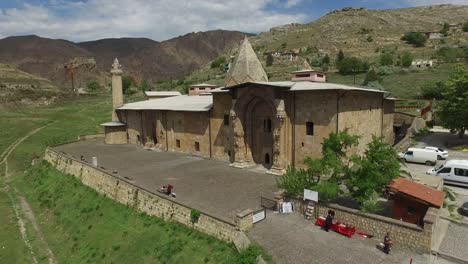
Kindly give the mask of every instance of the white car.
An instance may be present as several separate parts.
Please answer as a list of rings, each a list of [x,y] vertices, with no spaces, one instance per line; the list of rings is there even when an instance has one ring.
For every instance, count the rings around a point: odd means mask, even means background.
[[[427,146],[423,149],[431,150],[435,151],[437,154],[437,158],[440,160],[444,159],[443,160],[447,159],[449,155],[447,151],[440,148],[429,146]]]

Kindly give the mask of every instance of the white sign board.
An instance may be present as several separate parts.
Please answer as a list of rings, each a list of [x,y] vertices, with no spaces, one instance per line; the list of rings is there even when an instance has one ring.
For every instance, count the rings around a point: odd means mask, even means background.
[[[318,192],[306,189],[304,189],[304,194],[303,196],[304,200],[308,200],[318,202]]]
[[[254,214],[253,217],[253,223],[256,223],[264,219],[265,219],[266,215],[265,214],[265,210],[261,210],[263,211],[260,211]]]

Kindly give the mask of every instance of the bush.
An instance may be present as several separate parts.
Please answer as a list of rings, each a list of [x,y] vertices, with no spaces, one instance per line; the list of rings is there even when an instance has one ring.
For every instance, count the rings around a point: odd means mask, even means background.
[[[373,199],[369,199],[371,200],[364,201],[361,208],[361,211],[367,213],[377,213],[381,211],[382,211],[382,209],[378,203],[378,201]]]
[[[411,66],[414,58],[412,53],[408,52],[404,52],[401,56],[401,66],[405,67],[407,68]]]
[[[267,56],[266,61],[266,66],[269,67],[273,65],[274,59],[271,53],[270,52]]]
[[[238,263],[241,264],[255,264],[258,256],[262,255],[263,254],[263,250],[260,246],[256,245],[250,245],[250,246],[240,252],[239,260]]]
[[[340,192],[339,185],[337,182],[330,180],[326,180],[328,181],[321,181],[320,183],[313,187],[311,189],[318,192],[321,200],[330,200],[336,198]]]
[[[382,81],[382,77],[380,77],[378,73],[374,70],[376,69],[370,69],[367,73],[364,80],[362,84],[363,86],[367,86],[369,83],[374,82],[380,82]]]
[[[407,32],[401,39],[409,44],[413,44],[416,47],[423,47],[425,44],[427,40],[427,36],[424,34],[420,32]]]
[[[222,66],[226,63],[226,58],[223,56],[221,56],[217,58],[213,61],[212,62],[210,66],[210,68],[218,68]]]
[[[434,99],[439,100],[443,99],[443,91],[445,90],[445,86],[443,82],[439,81],[434,83],[429,83],[421,87],[421,92],[424,99],[430,100]]]
[[[380,65],[384,66],[388,66],[393,65],[393,55],[387,52],[381,54],[379,59]]]
[[[372,36],[368,36],[366,40],[369,42],[373,42],[373,37]]]
[[[127,95],[133,94],[135,92],[131,89],[130,89],[133,85],[134,87],[134,81],[132,77],[130,76],[123,76],[122,79],[122,83],[123,93]]]
[[[201,212],[195,209],[192,209],[191,212],[191,222],[193,223],[197,223],[201,215]]]
[[[316,185],[318,181],[309,171],[302,169],[298,169],[294,167],[288,167],[285,174],[281,177],[277,178],[276,182],[278,187],[285,189],[288,194],[295,195],[302,195],[304,188],[310,189],[312,186]]]
[[[464,49],[460,48],[455,48],[443,47],[436,52],[436,56],[440,59],[446,62],[455,62],[460,58],[464,58],[465,54],[465,53]]]
[[[99,88],[100,90],[101,85],[96,81],[92,81],[87,84],[87,90],[90,92],[96,92]]]
[[[377,74],[381,76],[390,75],[392,75],[394,72],[392,68],[387,66],[381,66],[376,69]]]
[[[463,26],[463,30],[464,32],[468,32],[468,21],[464,23]]]

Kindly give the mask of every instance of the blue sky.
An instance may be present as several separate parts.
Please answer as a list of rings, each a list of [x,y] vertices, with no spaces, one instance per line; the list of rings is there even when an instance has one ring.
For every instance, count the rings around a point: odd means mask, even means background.
[[[299,23],[308,23],[333,10],[349,6],[357,6],[375,9],[401,8],[406,7],[436,4],[463,4],[468,5],[468,0],[351,0],[347,1],[337,0],[192,0],[184,1],[162,0],[0,0],[0,38],[15,35],[24,35],[33,34],[51,38],[60,38],[76,41],[82,41],[113,37],[146,37],[158,40],[163,40],[192,32],[219,29],[236,30],[255,33],[266,31],[272,27],[294,22]]]

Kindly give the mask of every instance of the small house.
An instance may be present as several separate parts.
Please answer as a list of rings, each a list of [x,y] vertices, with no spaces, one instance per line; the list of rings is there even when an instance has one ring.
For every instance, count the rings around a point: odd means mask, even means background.
[[[202,83],[204,84],[199,84],[191,85],[189,89],[188,95],[192,96],[193,95],[199,95],[205,93],[209,93],[209,92],[218,87],[215,85],[210,84],[206,84]]]
[[[423,220],[429,207],[441,208],[444,200],[444,192],[416,182],[400,177],[391,181],[387,186],[387,190],[391,193],[393,201],[394,201],[392,214],[394,219],[398,219],[410,223],[421,225],[423,225]]]

